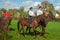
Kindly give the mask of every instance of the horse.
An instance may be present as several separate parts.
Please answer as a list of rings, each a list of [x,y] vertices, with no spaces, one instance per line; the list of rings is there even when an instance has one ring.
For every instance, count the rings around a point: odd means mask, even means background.
[[[45,29],[49,21],[53,20],[54,18],[55,20],[55,16],[51,13],[53,12],[49,11],[49,15],[47,12],[44,12],[44,18],[42,18],[38,24],[38,26],[39,28],[41,24],[42,31],[40,33],[40,37],[43,33],[44,34],[44,38],[46,38],[46,34]],[[29,28],[29,33],[31,29],[32,28],[27,27],[26,32]]]
[[[24,33],[24,27],[27,26],[27,28],[30,24],[27,22],[28,18],[20,18],[18,21],[17,28],[18,26],[18,31],[19,35],[22,29],[23,31],[23,36],[25,36]],[[20,29],[20,25],[21,23],[21,27]]]
[[[10,32],[9,26],[12,19],[12,17],[7,18],[3,17],[2,16],[0,23],[0,33],[5,32],[7,32],[8,34],[7,34],[9,38],[9,33]],[[6,35],[6,33],[3,37],[4,40],[7,40],[8,39]]]
[[[42,18],[43,20],[45,15],[43,14],[38,16],[37,16],[31,24],[30,25],[27,21],[27,18],[20,18],[18,22],[18,33],[22,31],[21,30],[23,30],[23,34],[25,37],[24,32],[24,28],[25,26],[30,27],[34,30],[34,35],[36,38],[36,29],[38,25]],[[41,23],[42,29],[43,32],[44,30],[44,38],[46,38],[46,35],[45,30],[46,24],[43,25],[43,23]],[[46,22],[47,22],[51,19],[49,18],[53,18],[54,17],[50,15],[52,14],[48,14],[47,17]],[[20,30],[20,25],[20,23],[22,27],[21,28]],[[41,32],[40,34],[42,34]]]
[[[18,29],[18,34],[22,29],[23,31],[23,36],[24,34],[24,28],[25,26],[30,27],[31,27],[29,23],[28,21],[27,23],[28,18],[20,18],[18,21],[18,25],[17,23]],[[35,18],[38,19],[39,19],[38,22],[40,21],[42,15]],[[21,28],[20,30],[20,23],[22,27]],[[34,30],[33,28],[34,32],[36,31]],[[33,23],[34,25],[34,22]],[[36,25],[35,24],[35,26],[36,26]]]

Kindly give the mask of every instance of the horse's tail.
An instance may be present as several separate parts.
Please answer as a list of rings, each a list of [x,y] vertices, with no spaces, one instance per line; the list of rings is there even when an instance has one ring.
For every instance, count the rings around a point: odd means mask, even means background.
[[[20,22],[19,20],[17,25],[18,27],[18,32],[20,27]]]

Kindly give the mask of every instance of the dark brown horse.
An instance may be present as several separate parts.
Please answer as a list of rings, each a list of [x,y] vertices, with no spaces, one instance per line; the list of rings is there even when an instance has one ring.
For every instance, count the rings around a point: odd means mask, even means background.
[[[46,38],[46,34],[45,29],[49,21],[54,19],[56,17],[52,14],[51,10],[48,15],[47,12],[44,12],[44,16],[40,21],[38,24],[38,26],[41,25],[42,31],[41,33],[40,31],[40,37],[44,32],[44,38]],[[30,31],[32,29],[27,27],[27,31],[29,28],[29,33]],[[36,23],[35,22],[35,24],[36,24]],[[36,26],[35,27],[36,29]]]
[[[37,16],[34,21],[30,24],[27,22],[27,18],[20,18],[20,20],[18,22],[18,32],[20,29],[20,31],[23,30],[23,34],[25,37],[24,32],[24,28],[25,26],[30,27],[34,30],[34,34],[36,38],[36,29],[39,23],[40,23],[40,24],[42,27],[42,31],[44,31],[44,36],[46,39],[45,27],[46,27],[45,20],[47,22],[51,19],[53,18],[52,14],[48,14],[46,17],[48,17],[44,20],[45,17],[45,13],[44,14]],[[20,23],[22,25],[21,30],[19,25]],[[43,22],[45,23],[42,23],[43,21],[41,23],[41,19],[45,21]],[[40,35],[42,34],[41,32]]]

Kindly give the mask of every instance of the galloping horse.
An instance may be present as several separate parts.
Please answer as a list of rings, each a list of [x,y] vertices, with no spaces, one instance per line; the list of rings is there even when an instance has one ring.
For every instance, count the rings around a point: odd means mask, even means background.
[[[46,27],[46,24],[45,23],[44,24],[42,22],[40,22],[41,21],[41,19],[44,19],[45,18],[45,15],[43,14],[36,17],[35,20],[30,25],[27,21],[27,18],[20,18],[20,20],[18,21],[18,32],[20,32],[21,30],[23,30],[23,35],[26,36],[24,35],[24,28],[26,25],[27,27],[31,27],[34,30],[34,35],[36,37],[36,29],[38,25],[40,23],[41,26],[42,26],[42,31],[44,31],[44,36],[46,38],[45,27]],[[50,19],[53,18],[52,14],[48,14],[47,17],[45,20],[47,23]],[[20,29],[20,26],[19,26],[21,24],[22,26],[21,29]],[[42,34],[42,33],[39,33]],[[20,31],[19,30],[20,30]]]

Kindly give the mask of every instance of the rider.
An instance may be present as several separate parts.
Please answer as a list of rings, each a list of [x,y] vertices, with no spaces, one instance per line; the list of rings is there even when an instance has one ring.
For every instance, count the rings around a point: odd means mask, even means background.
[[[6,10],[3,15],[3,20],[5,20],[6,21],[10,19],[10,13]]]
[[[10,17],[10,13],[7,11],[5,11],[3,17],[4,15],[4,18],[8,19]]]
[[[37,11],[37,16],[41,16],[42,17],[39,23],[39,25],[41,21],[45,21],[43,17],[45,17],[41,14],[43,14],[43,10],[41,6],[40,5]]]
[[[44,14],[43,13],[42,7],[40,6],[37,11],[37,16]]]
[[[28,13],[29,15],[28,20],[30,24],[34,19],[35,15],[33,11],[31,10],[34,8],[30,7],[29,9],[29,13]]]
[[[28,15],[28,20],[26,21],[30,24],[31,24],[35,17],[35,15],[33,11],[33,9],[34,8],[30,7],[28,13],[29,17]],[[27,27],[26,31],[26,33],[29,28],[29,34],[30,32],[31,27]]]

